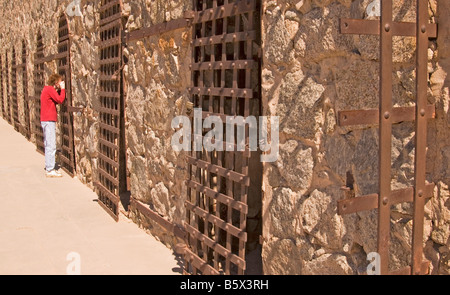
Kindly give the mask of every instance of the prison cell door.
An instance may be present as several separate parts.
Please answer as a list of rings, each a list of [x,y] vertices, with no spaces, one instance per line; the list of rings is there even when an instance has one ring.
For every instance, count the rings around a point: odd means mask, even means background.
[[[117,221],[119,217],[120,194],[126,191],[126,172],[125,149],[124,118],[124,95],[122,71],[123,62],[122,55],[122,39],[123,35],[122,16],[122,1],[118,0],[102,0],[100,10],[100,41],[99,45],[100,67],[99,97],[96,107],[99,113],[98,178],[96,182],[96,186],[98,190],[98,203]]]
[[[59,28],[58,35],[59,39],[58,46],[58,57],[57,61],[58,65],[58,74],[62,76],[65,83],[66,95],[65,100],[60,109],[61,150],[59,157],[61,166],[67,173],[73,177],[76,171],[73,126],[72,100],[71,83],[70,45],[69,28],[67,18],[63,13],[59,20]]]
[[[31,121],[29,103],[28,98],[29,100],[28,93],[28,86],[27,57],[26,44],[24,40],[22,43],[22,66],[21,64],[22,70],[23,99],[24,117],[24,131],[27,139],[31,139],[31,125],[30,127]]]
[[[249,208],[247,201],[250,182],[249,171],[249,158],[251,154],[246,144],[245,151],[237,151],[236,134],[232,142],[226,142],[226,124],[222,124],[225,134],[222,141],[217,143],[223,146],[223,150],[208,151],[203,147],[200,151],[194,147],[188,156],[188,169],[185,229],[187,233],[187,245],[184,252],[186,264],[186,272],[196,274],[244,274],[246,269],[247,215]],[[251,105],[260,101],[258,84],[259,70],[259,8],[257,0],[230,1],[226,0],[195,0],[192,23],[192,54],[190,95],[195,111],[191,115],[201,109],[201,118],[205,119],[212,115],[220,117],[224,123],[227,117],[241,116],[245,118],[251,115]],[[203,141],[203,136],[207,130],[203,130],[202,134],[192,134],[192,141]],[[249,139],[247,128],[244,136],[247,144]],[[200,122],[195,122],[195,115],[191,119],[192,126]]]
[[[37,151],[42,154],[45,154],[44,139],[42,127],[40,121],[40,113],[41,107],[40,100],[40,96],[45,84],[44,69],[44,61],[40,60],[40,59],[44,58],[44,46],[42,36],[40,33],[37,36],[37,41],[35,58],[34,69],[34,118],[33,122]]]
[[[16,53],[15,48],[13,48],[12,52],[12,56],[11,65],[12,63],[11,77],[12,87],[11,91],[12,113],[12,122],[13,126],[16,131],[19,131],[19,116],[17,90],[17,76]]]

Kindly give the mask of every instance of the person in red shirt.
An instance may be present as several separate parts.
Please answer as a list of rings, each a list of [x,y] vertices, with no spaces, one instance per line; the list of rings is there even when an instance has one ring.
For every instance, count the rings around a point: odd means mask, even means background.
[[[65,83],[60,75],[54,74],[48,78],[48,85],[43,88],[40,99],[41,105],[40,121],[43,129],[45,152],[45,168],[47,177],[62,177],[61,173],[55,169],[56,141],[56,128],[57,114],[56,105],[64,103],[65,97]]]

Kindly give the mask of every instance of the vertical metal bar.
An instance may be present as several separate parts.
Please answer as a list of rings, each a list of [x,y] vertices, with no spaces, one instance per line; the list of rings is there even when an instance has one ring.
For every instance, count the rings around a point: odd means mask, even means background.
[[[380,74],[380,107],[379,120],[380,124],[379,131],[379,189],[380,191],[378,203],[378,236],[377,247],[380,258],[380,266],[381,274],[388,274],[389,252],[390,222],[390,203],[389,198],[391,191],[391,142],[392,124],[391,120],[392,108],[392,32],[392,0],[383,0],[381,4],[380,39],[380,57],[381,61]]]
[[[424,191],[425,193],[426,153],[427,125],[426,113],[427,97],[427,88],[428,82],[427,71],[428,53],[427,55],[428,43],[428,34],[426,27],[428,20],[428,1],[424,0],[417,0],[416,25],[416,97],[416,115],[415,138],[415,175],[414,198],[413,231],[412,252],[412,274],[420,274],[422,261],[423,247],[424,208],[425,202]]]

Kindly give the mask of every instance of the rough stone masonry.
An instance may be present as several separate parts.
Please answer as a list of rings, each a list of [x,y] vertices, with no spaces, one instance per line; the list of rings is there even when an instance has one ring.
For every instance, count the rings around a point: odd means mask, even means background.
[[[354,196],[376,193],[378,186],[378,129],[374,126],[340,127],[337,123],[338,111],[378,108],[379,74],[379,39],[375,36],[344,35],[339,32],[339,18],[378,19],[366,9],[375,0],[261,0],[261,115],[280,117],[280,152],[277,162],[262,164],[262,179],[259,184],[261,209],[250,214],[261,219],[263,274],[362,274],[366,272],[368,252],[376,251],[377,209],[343,216],[337,214],[337,201],[343,198],[342,187],[351,183]],[[127,60],[124,71],[127,92],[125,113],[126,121],[127,169],[130,174],[130,191],[132,196],[147,205],[169,222],[182,226],[186,214],[185,210],[187,166],[184,152],[174,152],[170,144],[173,133],[170,122],[174,117],[185,113],[189,98],[191,51],[191,29],[186,27],[128,43],[124,53]],[[431,274],[450,274],[450,111],[450,2],[445,0],[429,0],[429,22],[438,23],[438,38],[430,40],[428,52],[428,102],[436,105],[436,118],[428,123],[427,181],[436,183],[432,198],[425,205],[424,256],[431,261]],[[81,116],[74,116],[74,137],[78,179],[92,188],[97,176],[98,144],[98,113],[95,109],[98,86],[99,58],[97,49],[100,0],[80,0],[81,16],[69,16],[73,106],[86,108]],[[33,74],[37,34],[43,34],[45,56],[57,53],[58,19],[73,0],[6,1],[0,0],[0,52],[3,68],[11,68],[12,48],[21,56],[23,40],[27,51],[28,94],[35,94]],[[191,0],[123,0],[124,14],[127,20],[123,28],[129,32],[183,17],[184,12],[193,9]],[[393,106],[413,106],[415,98],[415,37],[394,37]],[[414,173],[414,122],[403,122],[394,125],[392,131],[392,190],[412,186]],[[390,267],[396,269],[409,265],[411,257],[412,203],[402,203],[393,206],[391,214]],[[172,248],[178,240],[153,221],[135,211],[130,217]],[[415,0],[394,0],[394,21],[415,22]],[[20,125],[25,124],[22,79],[18,73],[17,86]],[[56,70],[56,62],[49,62],[45,69],[47,75]],[[8,96],[6,85],[10,80],[2,79],[3,98]],[[34,101],[30,99],[30,109],[34,110]],[[12,108],[5,99],[4,106]]]

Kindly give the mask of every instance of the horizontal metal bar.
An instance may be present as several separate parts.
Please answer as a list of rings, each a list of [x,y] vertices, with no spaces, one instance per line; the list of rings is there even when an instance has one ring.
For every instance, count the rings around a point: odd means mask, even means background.
[[[138,40],[155,35],[161,34],[170,31],[187,27],[190,23],[188,19],[183,18],[172,20],[154,25],[127,33],[126,38],[127,42],[135,41]]]
[[[259,65],[256,61],[252,60],[230,60],[228,61],[205,62],[193,63],[191,66],[191,70],[220,70],[245,69],[257,69]]]
[[[239,1],[234,3],[226,4],[216,8],[213,8],[200,11],[194,11],[192,14],[193,19],[192,20],[193,23],[198,23],[210,21],[222,18],[225,18],[230,16],[244,13],[256,10],[256,1]]]
[[[354,110],[338,111],[338,122],[339,126],[364,125],[368,125],[379,124],[379,109],[369,109],[367,110]],[[396,107],[392,109],[392,114],[385,114],[391,117],[392,123],[398,123],[404,121],[415,121],[415,107],[413,106],[411,107]],[[426,119],[430,119],[435,118],[435,104],[427,105],[425,112]]]
[[[406,266],[406,267],[396,270],[389,272],[389,275],[411,275],[411,266]],[[430,262],[427,260],[426,260],[422,262],[419,275],[427,275],[429,272],[429,268]]]
[[[112,166],[117,169],[119,168],[119,163],[115,161],[107,156],[101,153],[101,150],[98,155],[99,159],[106,162]],[[104,171],[106,174],[112,177],[112,179],[114,179],[113,183],[117,185],[119,180],[111,176],[108,172]],[[101,141],[100,143],[102,143]]]
[[[195,158],[191,156],[187,156],[187,160],[188,164],[194,165],[202,169],[204,169],[211,173],[214,173],[238,183],[248,186],[250,185],[250,177],[246,175],[237,172],[205,161]]]
[[[100,59],[99,64],[102,65],[111,64],[120,63],[122,59],[119,55],[118,57],[109,58],[105,59]]]
[[[250,147],[246,145],[244,151],[238,151],[237,148],[238,146],[234,143],[227,142],[222,140],[215,139],[215,144],[219,144],[223,146],[222,147],[223,151],[232,152],[242,153],[243,156],[247,157],[247,158],[251,156],[251,152],[249,148]],[[204,138],[201,134],[192,134],[191,136],[194,141],[203,142]],[[204,112],[203,113],[203,119],[204,119],[210,115],[212,113]],[[193,117],[192,113],[190,117]]]
[[[173,233],[176,236],[184,240],[186,236],[186,233],[184,229],[178,225],[175,224],[167,220],[156,212],[152,210],[146,205],[138,200],[132,197],[130,199],[130,204],[132,208],[134,208],[145,216],[154,221],[165,229],[169,232]]]
[[[103,26],[107,24],[121,19],[122,18],[122,14],[120,12],[100,20],[100,26]]]
[[[103,193],[107,195],[107,196],[114,204],[118,205],[120,201],[120,197],[110,192],[107,188],[103,186],[103,184],[97,181],[95,181],[94,184],[94,186],[100,189]]]
[[[99,138],[99,143],[104,145],[110,148],[117,150],[119,150],[119,146],[108,141],[100,137]],[[118,163],[116,162],[115,161],[113,165],[117,168],[119,167]]]
[[[114,98],[120,98],[120,92],[111,92],[103,91],[99,91],[99,96],[103,97]]]
[[[116,5],[120,4],[120,0],[115,0],[101,6],[100,8],[100,12],[103,12],[107,10],[113,6]]]
[[[186,231],[190,234],[196,239],[200,241],[205,243],[208,247],[212,249],[219,254],[227,259],[228,259],[239,267],[243,269],[246,269],[246,264],[245,260],[238,256],[232,253],[232,252],[221,245],[207,236],[203,234],[195,228],[190,225],[187,223],[184,224]]]
[[[99,122],[99,126],[101,129],[105,129],[112,132],[116,134],[120,134],[120,129],[109,125],[102,122]]]
[[[224,221],[218,217],[212,214],[211,214],[197,206],[188,201],[185,201],[186,209],[203,218],[209,222],[213,223],[222,229],[226,231],[232,235],[238,238],[243,242],[247,242],[247,233],[244,231],[236,227],[231,224]]]
[[[122,43],[122,38],[119,36],[103,41],[99,41],[95,44],[101,49],[103,49],[112,46],[121,45]]]
[[[340,30],[342,34],[374,35],[380,35],[380,20],[374,20],[351,19],[344,18],[340,20]],[[409,22],[392,22],[390,28],[393,36],[405,36],[416,37],[416,24]],[[427,24],[426,29],[428,32],[428,38],[437,38],[437,24]]]
[[[97,111],[103,113],[110,114],[115,116],[119,116],[120,115],[120,111],[118,110],[98,106],[94,109]]]
[[[214,45],[218,44],[236,42],[252,40],[256,39],[256,31],[247,31],[245,32],[239,32],[212,36],[194,39],[192,42],[194,47],[199,46],[203,46]]]
[[[378,208],[378,194],[372,194],[343,200],[338,200],[338,214],[341,215],[349,214],[362,211],[370,210]],[[408,188],[392,191],[388,201],[390,205],[405,202],[413,202],[414,191],[412,187]],[[424,198],[431,198],[433,195],[434,183],[430,183],[425,186]]]
[[[234,88],[212,87],[192,87],[188,89],[188,90],[191,95],[202,95],[223,96],[249,98],[253,98],[253,91],[252,89],[242,88]]]
[[[242,202],[234,200],[233,197],[223,194],[214,190],[195,181],[191,180],[186,180],[186,185],[191,188],[198,192],[203,193],[207,196],[236,210],[246,214],[248,213],[248,205]]]
[[[184,256],[185,260],[189,262],[194,268],[199,270],[202,274],[207,275],[219,275],[220,273],[202,259],[199,257],[188,248],[186,248],[185,251]]]

